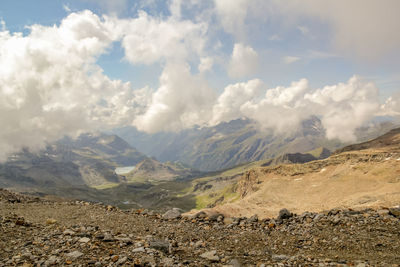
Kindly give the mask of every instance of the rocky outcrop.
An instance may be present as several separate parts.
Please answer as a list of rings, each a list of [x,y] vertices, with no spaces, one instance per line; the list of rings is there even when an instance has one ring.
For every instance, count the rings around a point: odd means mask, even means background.
[[[288,153],[268,161],[262,165],[263,167],[276,165],[283,164],[300,164],[312,161],[319,159],[310,154],[294,153]]]
[[[241,198],[243,198],[247,195],[258,190],[258,186],[257,186],[260,182],[261,181],[257,178],[259,177],[259,172],[255,170],[251,170],[246,172],[238,182],[237,188],[237,192],[238,192]]]

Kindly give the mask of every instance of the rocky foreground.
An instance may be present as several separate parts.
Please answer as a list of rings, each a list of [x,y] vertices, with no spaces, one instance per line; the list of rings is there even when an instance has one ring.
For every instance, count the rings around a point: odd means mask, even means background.
[[[274,218],[260,220],[255,216],[248,218],[225,218],[220,214],[208,214],[201,212],[189,217],[181,217],[179,210],[172,210],[163,215],[141,210],[123,211],[113,207],[85,202],[75,202],[45,199],[16,194],[0,189],[0,266],[166,266],[360,266],[400,266],[400,208],[384,208],[377,210],[331,210],[320,213],[306,213],[295,215],[284,209]]]

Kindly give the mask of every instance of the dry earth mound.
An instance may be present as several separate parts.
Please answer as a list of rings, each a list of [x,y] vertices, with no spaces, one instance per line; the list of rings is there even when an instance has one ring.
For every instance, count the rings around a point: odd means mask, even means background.
[[[217,211],[230,216],[249,216],[256,214],[261,217],[267,217],[276,214],[283,206],[298,213],[307,211],[318,212],[335,208],[353,208],[357,209],[371,207],[375,208],[396,206],[400,204],[400,129],[395,129],[384,135],[368,142],[347,147],[337,152],[332,156],[324,160],[313,161],[305,164],[286,164],[272,167],[256,168],[245,173],[238,183],[238,192],[242,198],[238,201],[215,207]]]

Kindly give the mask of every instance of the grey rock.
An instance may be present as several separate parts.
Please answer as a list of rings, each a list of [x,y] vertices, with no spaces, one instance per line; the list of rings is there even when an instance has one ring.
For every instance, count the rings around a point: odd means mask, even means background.
[[[25,253],[24,253],[21,255],[22,259],[30,260],[34,258],[34,257],[31,253],[27,252]]]
[[[121,257],[116,263],[117,266],[120,265],[126,264],[124,263],[126,262],[128,258],[125,256],[126,257]]]
[[[68,258],[72,259],[76,259],[84,255],[82,254],[84,253],[82,253],[78,251],[72,251],[74,252],[67,253],[65,256]]]
[[[397,218],[400,218],[400,208],[393,208],[389,209],[389,214]]]
[[[272,260],[277,261],[284,261],[289,259],[290,257],[286,255],[281,255],[273,254],[272,256]]]
[[[222,217],[222,220],[224,216],[222,214],[218,213],[213,213],[209,215],[209,220],[211,221],[215,221],[213,222],[220,220],[221,220],[220,218]]]
[[[167,242],[158,240],[156,241],[152,241],[149,243],[149,247],[153,249],[155,249],[161,251],[168,254],[170,246],[169,242]]]
[[[294,215],[291,213],[286,209],[281,209],[279,212],[279,214],[277,218],[277,220],[289,219],[290,218]]]
[[[228,264],[229,267],[240,267],[242,266],[240,262],[236,259],[233,259],[229,261]]]
[[[69,229],[67,229],[63,231],[63,234],[66,235],[74,235],[75,233],[75,232]]]
[[[340,223],[341,219],[339,215],[335,215],[332,220],[332,223],[335,224],[335,225]]]
[[[207,216],[207,214],[203,211],[201,211],[193,215],[193,218],[206,218]]]
[[[59,259],[55,256],[50,256],[48,260],[46,261],[45,262],[46,265],[54,265],[58,263]]]
[[[174,265],[174,259],[170,258],[165,258],[161,261],[162,265],[162,266],[167,267],[175,266]]]
[[[253,223],[258,222],[258,215],[256,214],[252,216],[247,220],[249,223]]]
[[[144,247],[138,247],[140,248],[136,248],[132,250],[132,253],[145,253],[146,251]]]
[[[220,259],[218,255],[216,255],[216,250],[211,250],[213,251],[209,251],[202,254],[199,256],[201,257],[208,260],[213,261],[219,261]]]
[[[180,217],[181,217],[181,210],[177,208],[172,208],[174,209],[170,210],[163,214],[162,218],[165,219],[176,219]]]
[[[78,241],[82,243],[88,243],[90,240],[91,239],[87,237],[83,237],[78,240]]]
[[[313,222],[314,220],[315,222],[320,220],[320,219],[324,217],[324,215],[322,214],[318,214],[313,218]]]
[[[106,242],[111,242],[115,241],[115,240],[111,234],[109,233],[105,233],[104,236],[103,241]]]

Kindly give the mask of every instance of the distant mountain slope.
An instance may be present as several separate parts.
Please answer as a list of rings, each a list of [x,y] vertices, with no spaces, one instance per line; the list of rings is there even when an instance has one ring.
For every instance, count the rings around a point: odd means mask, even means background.
[[[393,129],[387,133],[374,139],[361,143],[347,146],[343,148],[339,149],[335,151],[335,154],[351,151],[369,149],[375,149],[384,148],[387,150],[391,148],[397,149],[400,144],[400,128],[395,128],[397,129]]]
[[[68,152],[66,154],[71,156],[68,160],[73,160],[97,158],[109,161],[118,166],[129,166],[134,165],[146,158],[144,154],[138,151],[124,140],[116,135],[110,135],[102,133],[92,133],[88,134],[82,134],[77,139],[73,139],[66,137],[56,142],[51,148],[55,147],[60,153]],[[69,150],[74,153],[68,154]]]
[[[192,176],[200,173],[196,171],[179,164],[175,164],[170,162],[163,163],[151,158],[147,158],[142,161],[136,165],[136,167],[132,171],[125,175],[128,182],[129,181],[170,181],[182,177]]]
[[[339,141],[326,139],[324,130],[318,118],[313,117],[302,123],[301,128],[295,132],[278,134],[267,130],[261,130],[255,122],[245,119],[235,120],[212,127],[198,128],[186,130],[176,133],[167,133],[145,134],[130,127],[114,130],[117,134],[148,155],[156,157],[159,161],[180,161],[202,171],[213,171],[227,168],[247,162],[274,158],[286,153],[304,153],[320,147],[325,147],[332,151],[346,145]],[[392,123],[384,123],[362,128],[357,134],[360,138],[373,138],[393,127]]]
[[[65,138],[50,145],[45,149],[37,153],[32,153],[27,150],[21,152],[10,157],[7,162],[0,164],[0,187],[21,189],[22,190],[36,189],[49,192],[56,188],[94,186],[112,182],[121,182],[121,178],[114,172],[115,166],[134,165],[142,160],[146,157],[117,136],[99,133],[95,134],[85,134],[74,140],[70,138]]]

